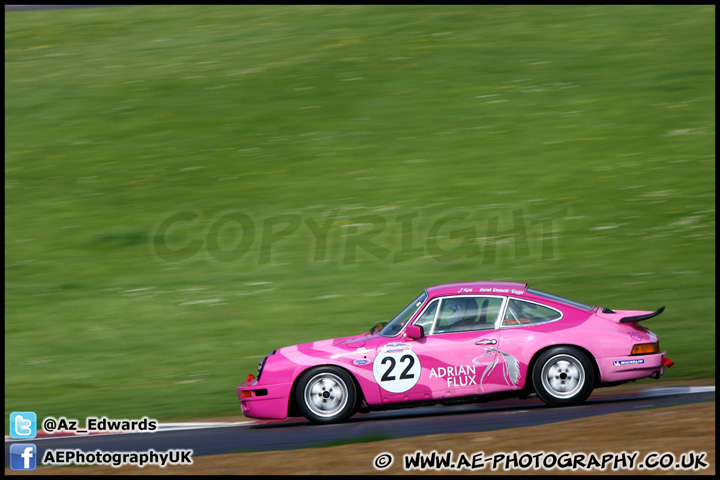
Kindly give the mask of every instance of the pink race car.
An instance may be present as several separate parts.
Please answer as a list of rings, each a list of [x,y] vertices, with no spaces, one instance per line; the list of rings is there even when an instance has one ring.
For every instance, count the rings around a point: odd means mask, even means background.
[[[251,418],[276,419],[302,415],[314,423],[339,423],[357,412],[421,405],[475,402],[510,397],[526,398],[533,393],[550,406],[569,406],[583,402],[594,388],[649,377],[657,379],[673,364],[659,349],[658,335],[638,324],[663,312],[664,306],[654,312],[617,310],[588,305],[530,288],[526,284],[503,282],[466,282],[429,287],[389,322],[377,325],[365,334],[286,347],[274,351],[260,362],[256,378],[253,374],[237,390],[244,415]]]

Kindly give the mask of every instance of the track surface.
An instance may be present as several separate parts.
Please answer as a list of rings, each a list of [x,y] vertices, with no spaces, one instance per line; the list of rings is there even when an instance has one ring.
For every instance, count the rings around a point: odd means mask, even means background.
[[[9,462],[9,445],[15,442],[37,444],[39,459],[47,449],[78,449],[86,451],[142,451],[152,449],[163,451],[170,449],[192,449],[195,456],[248,451],[280,450],[318,446],[366,438],[379,439],[401,438],[433,434],[475,432],[544,424],[599,415],[711,401],[715,401],[714,387],[666,387],[645,389],[637,393],[608,396],[601,393],[591,396],[585,404],[576,407],[552,408],[546,406],[536,399],[500,401],[451,407],[425,407],[358,415],[343,424],[316,426],[302,419],[289,419],[285,421],[219,425],[208,427],[189,425],[183,429],[172,428],[150,433],[133,433],[54,438],[38,438],[31,440],[6,440],[5,448],[6,467]]]

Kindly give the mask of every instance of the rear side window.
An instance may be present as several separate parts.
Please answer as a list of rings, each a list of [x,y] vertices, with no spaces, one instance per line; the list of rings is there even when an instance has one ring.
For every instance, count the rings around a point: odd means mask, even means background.
[[[562,318],[562,313],[556,310],[546,306],[530,302],[510,298],[503,323],[503,326],[519,326],[545,323],[557,320]]]

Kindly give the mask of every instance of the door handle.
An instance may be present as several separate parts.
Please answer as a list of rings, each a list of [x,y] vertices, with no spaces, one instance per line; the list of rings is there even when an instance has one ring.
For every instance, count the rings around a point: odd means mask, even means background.
[[[489,340],[484,340],[475,342],[476,345],[493,345],[497,344],[497,340],[496,339],[493,339]]]

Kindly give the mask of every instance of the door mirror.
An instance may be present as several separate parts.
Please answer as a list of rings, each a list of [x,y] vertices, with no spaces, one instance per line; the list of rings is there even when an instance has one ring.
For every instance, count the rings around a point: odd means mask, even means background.
[[[406,333],[409,338],[414,339],[416,340],[421,338],[424,337],[424,329],[422,326],[414,325],[409,325],[406,330]]]

